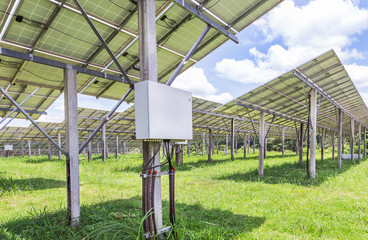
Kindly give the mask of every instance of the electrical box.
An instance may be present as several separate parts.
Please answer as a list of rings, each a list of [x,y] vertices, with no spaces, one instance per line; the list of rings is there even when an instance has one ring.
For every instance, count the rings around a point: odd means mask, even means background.
[[[165,139],[174,140],[179,140],[192,139],[192,93],[186,91],[170,87],[166,85],[150,81],[142,81],[134,84],[135,98],[135,115],[136,139],[159,140]]]
[[[13,151],[13,145],[4,145],[4,150],[7,151]]]

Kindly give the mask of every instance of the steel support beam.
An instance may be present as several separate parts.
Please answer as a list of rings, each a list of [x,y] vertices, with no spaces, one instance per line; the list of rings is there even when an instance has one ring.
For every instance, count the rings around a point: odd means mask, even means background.
[[[79,162],[78,139],[78,125],[77,82],[77,71],[73,70],[72,67],[64,69],[64,92],[65,126],[65,134],[66,156],[67,196],[67,209],[72,226],[76,226],[79,225],[80,219],[80,203],[79,180]]]
[[[58,133],[58,145],[61,146],[62,146],[61,143],[61,135],[62,134]],[[62,153],[59,149],[58,151],[58,159],[61,160],[61,155]]]
[[[185,1],[183,0],[173,0],[174,2],[190,12],[195,15],[202,20],[207,24],[216,29],[224,35],[236,43],[239,43],[238,38],[233,34],[229,32],[229,31],[225,28],[229,26],[223,27],[207,16],[202,13],[201,10],[194,7]]]
[[[351,123],[351,131],[350,146],[351,161],[354,162],[355,162],[354,157],[354,144],[355,138],[354,140],[355,130],[355,122],[353,118],[350,119]]]
[[[338,151],[337,164],[337,168],[339,169],[341,168],[342,150],[342,138],[343,132],[342,134],[343,128],[343,113],[341,109],[338,109]]]
[[[115,157],[118,158],[119,152],[119,137],[120,136],[116,135],[115,144]]]
[[[310,93],[310,152],[309,171],[309,175],[311,179],[315,179],[316,159],[316,145],[317,125],[317,104],[318,106],[317,99],[317,91],[316,89],[312,89]]]
[[[38,114],[45,115],[48,113],[41,111],[25,110],[24,111],[30,114]],[[11,108],[0,108],[0,111],[4,111],[5,112],[10,111],[14,112],[13,111],[17,113],[21,113],[20,112],[18,109],[14,108],[15,109]]]
[[[331,132],[332,148],[332,159],[334,162],[335,158],[335,147],[336,139],[336,135],[335,131],[333,131]]]
[[[321,161],[324,161],[324,144],[325,140],[326,130],[322,128],[321,131]]]
[[[30,158],[32,156],[31,147],[31,140],[28,140],[28,157]]]
[[[231,155],[231,160],[234,160],[234,152],[235,136],[235,119],[233,118],[231,118],[231,128],[230,139]]]
[[[107,152],[107,147],[106,130],[106,124],[103,124],[102,128],[101,137],[101,141],[102,145],[101,147],[102,157],[102,161],[105,162],[106,162]]]
[[[246,151],[247,143],[247,135],[248,134],[244,133],[244,141],[243,145],[244,153],[244,159],[246,159],[247,155]]]
[[[299,136],[299,143],[298,141],[299,145],[298,147],[299,157],[299,163],[297,164],[302,165],[303,163],[303,151],[304,135],[304,124],[302,123],[300,123]]]
[[[213,162],[213,159],[211,158],[212,148],[212,131],[213,130],[209,129],[208,136],[208,160],[209,162]]]
[[[258,145],[259,151],[259,167],[258,172],[260,176],[263,176],[264,174],[264,156],[265,138],[266,131],[265,120],[265,112],[261,111],[260,114],[259,139]]]

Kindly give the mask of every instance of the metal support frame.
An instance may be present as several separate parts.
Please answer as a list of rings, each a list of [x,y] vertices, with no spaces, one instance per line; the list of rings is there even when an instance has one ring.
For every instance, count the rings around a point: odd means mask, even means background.
[[[106,128],[106,124],[103,124],[102,128],[101,137],[102,146],[101,147],[102,157],[102,161],[104,162],[106,161],[107,153],[107,149]]]
[[[119,137],[120,136],[116,135],[115,144],[115,154],[116,158],[118,158],[119,152]]]
[[[358,159],[361,159],[361,124],[359,121],[358,126]]]
[[[259,167],[258,172],[260,176],[263,176],[264,174],[264,154],[265,136],[265,112],[261,111],[260,114],[259,139],[259,161]]]
[[[316,159],[316,145],[317,125],[317,91],[316,89],[312,89],[310,93],[310,152],[309,171],[309,175],[311,179],[315,179]]]
[[[233,34],[229,32],[226,28],[230,26],[223,27],[211,19],[207,16],[203,14],[200,10],[194,7],[185,1],[183,0],[173,0],[174,2],[190,12],[195,15],[202,20],[207,24],[213,27],[223,34],[224,35],[236,43],[239,43],[238,38]]]
[[[76,226],[79,225],[80,219],[80,207],[79,172],[79,162],[78,139],[78,126],[77,83],[77,72],[70,67],[64,70],[64,85],[65,125],[66,162],[67,196],[67,209],[70,221],[72,226]]]
[[[354,162],[355,162],[354,157],[354,144],[355,138],[354,140],[355,130],[355,122],[353,118],[350,118],[351,124],[351,131],[350,146],[351,161]]]
[[[47,113],[43,111],[26,110],[25,110],[24,111],[30,114],[35,114],[46,115]],[[20,111],[18,109],[14,108],[0,108],[0,111],[5,111],[3,112],[12,111],[19,113]],[[7,90],[5,89],[4,89],[5,91]]]
[[[58,145],[61,146],[61,135],[62,134],[58,133]],[[58,150],[58,159],[61,160],[61,152],[62,151]]]
[[[1,87],[0,86],[0,90],[12,103],[22,114],[36,126],[36,128],[40,130],[42,134],[46,136],[59,150],[63,152],[63,154],[67,154],[66,153],[49,135],[33,120],[21,107],[5,90]]]
[[[235,133],[235,119],[233,118],[231,118],[231,128],[230,139],[231,155],[231,160],[234,160],[234,149],[235,135],[234,137]]]
[[[212,148],[212,131],[213,130],[209,129],[208,136],[208,160],[209,162],[213,162],[213,159],[211,158]]]
[[[337,166],[339,170],[341,168],[342,150],[342,138],[343,132],[342,134],[343,128],[343,113],[341,109],[338,109],[338,149]]]
[[[322,128],[321,131],[321,161],[324,161],[324,143],[326,132],[326,130]]]
[[[87,14],[84,9],[81,5],[78,0],[73,0],[74,2],[81,12],[81,13],[85,19],[92,29],[95,34],[110,56],[111,58],[119,69],[123,76],[126,81],[132,86],[134,83],[132,82],[127,74],[123,68],[120,64],[115,56],[111,50],[108,46],[104,39],[99,32]]]
[[[335,158],[335,149],[336,137],[336,133],[335,131],[331,131],[331,135],[332,147],[332,159],[334,162]]]
[[[209,26],[208,24],[197,40],[186,55],[181,62],[175,71],[169,79],[166,84],[166,85],[171,86],[171,85],[176,78],[184,67],[190,58],[191,58],[195,51],[203,40],[204,38],[211,28],[210,24]]]
[[[244,133],[244,141],[243,145],[244,151],[244,159],[246,159],[247,155],[246,151],[247,143],[247,135],[248,134]]]
[[[366,133],[366,128],[364,128],[364,139],[363,137],[364,141],[363,152],[363,157],[365,160],[366,156],[366,144],[367,146],[366,137],[367,131]]]
[[[303,163],[303,151],[304,135],[305,137],[304,130],[304,124],[302,123],[300,123],[299,136],[298,140],[299,140],[298,150],[299,154],[299,163],[297,164],[302,165]]]

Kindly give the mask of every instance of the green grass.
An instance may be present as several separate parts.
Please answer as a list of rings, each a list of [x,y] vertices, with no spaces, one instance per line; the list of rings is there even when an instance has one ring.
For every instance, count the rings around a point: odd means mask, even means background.
[[[368,239],[368,161],[363,160],[354,164],[343,159],[342,169],[338,172],[335,161],[331,160],[331,153],[327,152],[323,163],[318,158],[316,180],[310,180],[306,175],[305,166],[297,165],[298,157],[289,151],[284,159],[277,152],[270,152],[265,162],[265,177],[258,177],[258,154],[250,154],[246,160],[242,159],[242,151],[238,151],[235,161],[229,160],[229,155],[213,155],[214,163],[208,163],[205,157],[198,156],[184,157],[184,166],[179,166],[176,175],[176,202],[179,239]],[[81,224],[78,228],[69,227],[66,216],[65,161],[58,161],[56,157],[49,161],[46,156],[27,158],[14,157],[8,158],[0,158],[0,239],[141,239],[141,184],[140,173],[142,160],[139,154],[133,155],[121,155],[117,160],[111,155],[105,164],[96,155],[90,164],[83,155],[80,162]],[[164,222],[169,224],[168,207],[168,179],[165,175],[162,179],[162,190]]]

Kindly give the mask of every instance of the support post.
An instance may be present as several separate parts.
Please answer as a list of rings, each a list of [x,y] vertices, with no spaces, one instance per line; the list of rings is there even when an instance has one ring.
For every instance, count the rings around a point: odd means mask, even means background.
[[[345,152],[345,138],[346,138],[345,134],[342,134],[342,154],[346,153]]]
[[[244,133],[244,142],[243,146],[244,152],[244,159],[246,159],[246,155],[247,155],[246,151],[247,143],[247,135],[248,134]]]
[[[226,134],[226,138],[225,149],[224,148],[225,152],[225,155],[229,154],[228,153],[228,142],[229,138],[228,140],[228,134]]]
[[[90,140],[88,143],[88,161],[91,162],[92,154],[92,143]],[[91,132],[89,132],[89,138],[91,136]]]
[[[248,138],[248,144],[247,149],[248,147],[247,152],[248,150],[248,156],[250,153],[250,135]]]
[[[351,161],[354,162],[355,162],[354,157],[354,139],[355,131],[354,126],[355,128],[355,123],[353,118],[351,118],[351,131],[350,146]]]
[[[304,129],[304,124],[302,123],[300,123],[299,138],[299,144],[298,148],[299,150],[299,165],[302,165],[303,163],[303,151]]]
[[[191,149],[191,142],[189,139],[187,142],[187,153],[188,157],[190,157]]]
[[[233,118],[231,118],[231,137],[230,135],[231,141],[230,143],[231,147],[230,145],[231,149],[231,160],[234,160],[234,149],[235,135],[234,137],[235,133],[235,119]]]
[[[102,161],[104,162],[106,161],[107,153],[107,149],[106,134],[106,124],[103,124],[102,129],[102,140],[101,138],[102,145],[101,149],[102,153]]]
[[[326,130],[322,128],[321,131],[321,161],[324,161],[324,137],[325,139]]]
[[[21,154],[23,158],[24,156],[24,142],[22,139],[21,144]]]
[[[126,141],[123,141],[123,154],[126,154],[127,153],[126,148]]]
[[[49,140],[48,142],[48,159],[50,162],[51,158],[51,144]]]
[[[366,143],[367,145],[366,138],[366,129],[364,126],[364,143],[363,150],[364,148],[363,156],[364,160],[366,157]]]
[[[115,148],[115,154],[116,158],[118,158],[119,152],[119,137],[120,136],[116,135]]]
[[[31,157],[32,156],[31,147],[31,140],[28,140],[28,157]]]
[[[256,139],[254,135],[253,134],[252,140],[253,138],[253,154],[255,154],[255,139]]]
[[[62,134],[58,133],[58,144],[61,148],[61,135]],[[59,149],[58,152],[58,156],[59,162],[61,159],[61,155],[62,153]]]
[[[338,109],[338,151],[337,166],[339,170],[341,167],[342,149],[342,135],[343,117],[343,113],[341,109]]]
[[[264,158],[265,132],[266,131],[265,126],[265,112],[261,111],[260,114],[259,138],[259,175],[262,176],[264,175]]]
[[[213,162],[213,159],[211,158],[212,148],[212,131],[213,130],[209,129],[208,142],[208,160],[209,162]]]
[[[265,137],[264,150],[264,159],[268,158],[267,157],[267,147],[268,139],[269,138]]]
[[[77,82],[77,72],[70,67],[69,67],[64,70],[64,92],[65,126],[65,134],[66,156],[67,194],[67,209],[72,226],[76,226],[79,225],[80,219],[80,204],[79,181],[79,163],[78,128]]]
[[[205,151],[205,133],[203,133],[202,136],[202,157],[204,157]]]
[[[282,127],[282,157],[285,157],[285,127]]]
[[[333,131],[331,132],[332,142],[332,159],[334,162],[335,158],[335,148],[336,136],[335,131]]]
[[[358,126],[358,159],[361,159],[361,124],[359,121]]]
[[[197,145],[199,145],[197,140],[195,140],[195,154],[198,155],[199,151],[199,146]]]
[[[156,35],[155,6],[155,1],[149,0],[137,0],[138,14],[139,44],[140,75],[141,81],[149,81],[158,82],[157,75],[157,58]],[[155,179],[153,187],[154,191],[149,194],[150,198],[146,200],[152,202],[153,208],[155,225],[158,231],[161,231],[163,225],[162,222],[162,211],[161,188],[161,178],[159,175],[161,171],[161,167],[156,167],[154,170],[158,175],[154,177]],[[143,141],[143,166],[149,166],[151,167],[160,165],[160,153],[155,149],[159,149],[161,143],[157,141]]]
[[[310,93],[310,153],[309,170],[309,174],[311,179],[315,179],[316,158],[316,145],[317,125],[317,104],[318,106],[317,99],[317,91],[316,89],[312,89]]]

